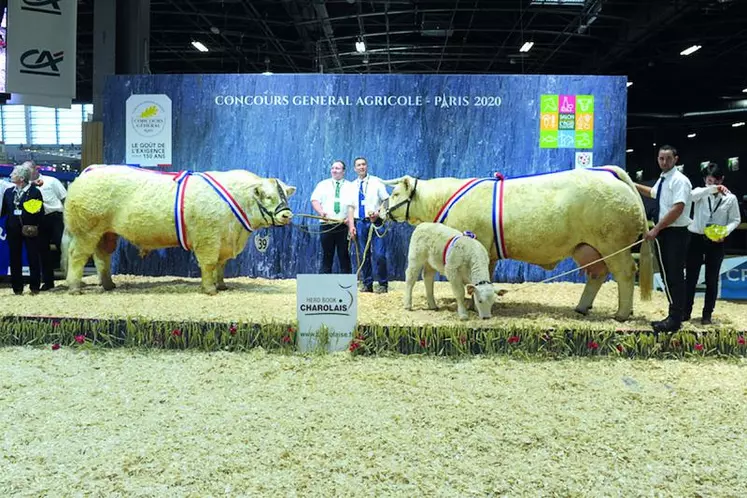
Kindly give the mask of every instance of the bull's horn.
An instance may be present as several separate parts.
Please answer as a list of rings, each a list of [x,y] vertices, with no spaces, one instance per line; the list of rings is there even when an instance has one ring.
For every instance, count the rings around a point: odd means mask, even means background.
[[[382,184],[383,183],[386,185],[395,185],[401,182],[405,177],[406,176],[404,176],[399,178],[388,180],[382,180]]]

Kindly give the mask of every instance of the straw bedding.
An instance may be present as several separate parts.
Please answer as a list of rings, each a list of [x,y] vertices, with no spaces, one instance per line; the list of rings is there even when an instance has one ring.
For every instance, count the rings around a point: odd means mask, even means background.
[[[745,400],[745,360],[637,361],[606,359],[571,359],[549,362],[522,362],[499,357],[449,359],[430,357],[357,357],[346,354],[314,356],[272,354],[257,349],[247,353],[81,349],[15,348],[0,348],[0,420],[4,420],[0,450],[0,496],[370,496],[599,496],[742,496],[747,488],[747,404]]]
[[[0,307],[2,314],[88,318],[140,318],[168,320],[229,322],[236,321],[261,323],[272,322],[290,323],[296,319],[296,281],[241,278],[227,279],[229,290],[221,292],[216,296],[207,296],[199,292],[199,278],[150,277],[119,275],[113,278],[118,288],[111,292],[104,292],[96,283],[96,277],[86,277],[82,296],[69,296],[63,284],[51,291],[34,296],[14,296],[9,288],[0,291]],[[667,302],[664,293],[655,292],[653,301],[641,302],[636,291],[633,318],[622,325],[612,319],[617,307],[617,286],[613,281],[604,284],[589,315],[585,317],[573,312],[582,291],[583,284],[557,283],[533,285],[499,284],[511,292],[499,298],[492,320],[479,320],[474,312],[470,313],[471,320],[461,323],[456,316],[456,304],[448,282],[436,282],[435,292],[440,311],[427,311],[422,281],[417,283],[413,296],[413,312],[405,311],[402,306],[404,282],[391,282],[389,294],[359,294],[359,323],[363,325],[373,324],[435,326],[459,325],[500,328],[507,325],[540,329],[556,327],[603,330],[648,329],[650,320],[663,318],[667,313]],[[718,301],[714,317],[714,327],[744,329],[747,325],[747,306],[739,303]],[[685,325],[686,329],[701,329],[697,319]],[[702,308],[702,298],[696,298],[694,318]]]

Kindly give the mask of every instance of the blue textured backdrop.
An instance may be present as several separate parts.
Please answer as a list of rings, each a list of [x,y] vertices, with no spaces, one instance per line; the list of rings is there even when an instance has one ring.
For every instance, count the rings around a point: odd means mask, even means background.
[[[173,170],[222,170],[243,168],[263,176],[277,176],[298,189],[290,201],[295,212],[312,213],[309,197],[316,183],[329,176],[329,164],[338,157],[348,164],[347,179],[356,178],[350,162],[359,154],[368,158],[371,173],[387,179],[409,173],[426,179],[440,176],[481,177],[499,171],[509,177],[574,168],[576,149],[540,149],[539,144],[540,94],[594,95],[594,164],[625,165],[626,77],[514,75],[300,75],[191,75],[117,76],[108,79],[104,107],[105,124],[104,159],[108,164],[125,162],[125,100],[132,94],[167,94],[173,102]],[[270,247],[264,255],[255,248],[252,238],[243,253],[227,265],[227,277],[242,275],[293,279],[297,273],[317,273],[320,262],[319,238],[292,226],[270,230]],[[161,250],[141,259],[132,245],[121,242],[112,262],[116,273],[192,276],[200,274],[194,257],[180,249]],[[511,261],[499,262],[495,279],[508,282],[535,281],[574,267],[568,259],[551,272],[532,265]],[[400,224],[388,233],[389,278],[403,280],[408,242],[413,227]],[[421,98],[421,105],[393,106],[357,105],[357,97],[394,96]],[[293,97],[320,96],[349,97],[351,105],[295,105]],[[227,97],[280,97],[275,105],[224,105]],[[444,97],[461,97],[464,105],[444,106],[435,103]],[[501,105],[475,106],[480,101]],[[568,276],[565,280],[582,280],[581,276]]]

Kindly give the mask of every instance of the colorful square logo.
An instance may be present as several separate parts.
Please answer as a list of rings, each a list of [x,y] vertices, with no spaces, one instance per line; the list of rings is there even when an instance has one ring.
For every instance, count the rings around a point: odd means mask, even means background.
[[[540,148],[583,148],[588,149],[593,148],[594,114],[594,95],[546,94],[540,96]]]

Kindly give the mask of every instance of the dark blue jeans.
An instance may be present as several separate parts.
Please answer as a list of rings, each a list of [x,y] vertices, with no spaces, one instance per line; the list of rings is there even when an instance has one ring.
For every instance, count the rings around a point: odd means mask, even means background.
[[[362,282],[367,287],[372,287],[375,278],[381,286],[388,286],[385,239],[377,236],[375,233],[371,233],[371,243],[366,258],[362,262],[362,266],[360,274]],[[356,225],[358,249],[359,258],[362,258],[369,235],[371,223],[369,220],[356,220]],[[356,267],[359,264],[358,259],[353,255],[353,263]],[[375,270],[375,275],[372,275],[372,259]],[[379,233],[383,233],[383,227],[378,227]]]

